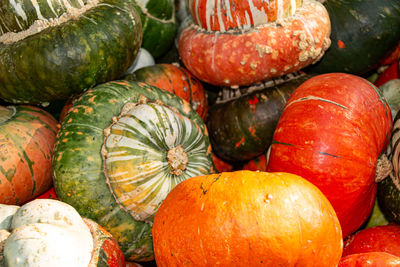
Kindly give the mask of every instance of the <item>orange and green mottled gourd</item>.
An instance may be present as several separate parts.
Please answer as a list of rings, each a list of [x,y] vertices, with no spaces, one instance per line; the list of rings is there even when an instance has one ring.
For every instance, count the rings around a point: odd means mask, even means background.
[[[147,66],[136,70],[133,74],[125,76],[123,79],[140,81],[148,84],[168,91],[176,95],[189,102],[197,113],[205,120],[207,114],[208,106],[207,98],[202,83],[187,70],[177,64],[155,64],[157,65]]]
[[[302,84],[291,95],[282,113],[274,134],[267,169],[269,171],[283,171],[292,173],[302,176],[317,186],[327,197],[334,207],[342,226],[343,236],[346,237],[358,229],[367,219],[374,205],[377,185],[374,181],[378,158],[383,150],[387,147],[392,129],[392,119],[390,109],[379,89],[363,78],[353,75],[341,73],[332,73],[313,77]]]
[[[31,106],[0,106],[0,203],[18,205],[34,198],[43,193],[50,188],[52,184],[51,171],[51,157],[58,129],[57,121],[47,112],[39,108]]]
[[[172,190],[160,207],[154,219],[153,230],[154,250],[156,262],[158,267],[193,266],[268,266],[275,267],[279,266],[292,267],[310,266],[329,267],[336,266],[341,258],[343,244],[341,228],[337,217],[330,203],[317,187],[299,176],[287,173],[275,173],[244,171],[236,171],[190,178],[181,183]]]
[[[153,218],[159,206],[171,189],[187,178],[214,172],[211,156],[211,149],[205,125],[199,115],[192,109],[190,104],[179,97],[165,90],[139,82],[121,80],[103,84],[87,91],[74,101],[64,119],[57,137],[53,155],[53,179],[56,192],[59,199],[75,207],[80,214],[92,219],[109,231],[118,242],[125,256],[128,261],[149,261],[153,259],[153,254],[151,230]]]

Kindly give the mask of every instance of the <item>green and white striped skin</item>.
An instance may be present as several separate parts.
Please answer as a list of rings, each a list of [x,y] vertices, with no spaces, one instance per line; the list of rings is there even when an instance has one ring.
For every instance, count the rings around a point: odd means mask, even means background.
[[[57,99],[65,99],[73,93],[77,93],[101,83],[119,78],[133,62],[142,43],[142,34],[141,21],[138,13],[133,4],[128,0],[88,0],[85,6],[84,0],[4,0],[0,7],[0,33],[5,33],[0,36],[0,98],[13,103],[29,103],[33,104],[47,102]]]
[[[178,29],[175,13],[175,5],[174,0],[133,0],[136,4],[141,17],[143,28],[143,42],[142,47],[151,53],[154,58],[158,58],[167,52],[171,47],[174,41]]]
[[[53,153],[53,180],[58,197],[76,208],[80,214],[94,220],[110,232],[119,243],[127,261],[143,261],[153,259],[151,221],[160,203],[176,184],[189,177],[214,172],[210,153],[211,149],[205,125],[196,112],[191,108],[189,103],[166,91],[142,83],[126,81],[113,81],[98,86],[84,93],[73,105],[62,122]]]

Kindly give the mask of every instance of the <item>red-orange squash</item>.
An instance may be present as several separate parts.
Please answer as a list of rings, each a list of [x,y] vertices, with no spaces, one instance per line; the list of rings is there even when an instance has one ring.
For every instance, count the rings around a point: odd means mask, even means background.
[[[354,75],[338,73],[333,73],[316,76],[308,80],[298,87],[290,97],[283,111],[274,134],[271,149],[267,171],[283,171],[300,175],[315,184],[327,197],[333,205],[341,223],[344,238],[359,228],[368,217],[373,207],[376,194],[376,184],[374,180],[378,156],[387,145],[392,131],[392,119],[390,109],[388,105],[377,88],[366,80]]]
[[[49,113],[39,108],[31,106],[0,106],[0,203],[14,205],[18,205],[30,200],[43,193],[50,188],[52,184],[51,171],[51,156],[58,129],[57,122]]]
[[[241,86],[249,85],[286,74],[295,72],[319,60],[330,45],[330,22],[328,13],[322,4],[314,0],[304,0],[303,4],[296,11],[294,15],[278,22],[270,22],[251,27],[247,29],[233,29],[225,32],[215,31],[208,31],[193,23],[189,25],[180,33],[178,51],[183,63],[188,70],[201,81],[218,86]]]
[[[153,228],[153,240],[155,257],[157,266],[291,266],[336,266],[341,258],[342,248],[342,236],[339,222],[331,205],[318,188],[299,176],[287,173],[276,173],[240,171],[193,177],[185,180],[174,188],[161,205],[155,217]]]
[[[344,243],[343,256],[354,254],[370,252],[384,252],[392,254],[400,257],[400,225],[396,224],[390,224],[388,225],[378,226],[372,227],[365,229],[359,231],[347,238]]]
[[[352,254],[342,258],[339,263],[338,267],[396,267],[400,266],[400,257],[384,252],[369,252],[367,253]]]

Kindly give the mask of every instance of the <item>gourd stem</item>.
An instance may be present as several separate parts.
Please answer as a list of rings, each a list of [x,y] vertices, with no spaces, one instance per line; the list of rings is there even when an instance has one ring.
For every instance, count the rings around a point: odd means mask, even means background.
[[[391,161],[389,160],[385,154],[383,154],[378,158],[377,163],[377,164],[375,176],[375,182],[377,183],[381,181],[387,177],[391,172],[393,168]]]
[[[182,146],[183,145],[179,145],[167,151],[167,158],[170,168],[170,173],[176,175],[182,175],[184,170],[186,170],[186,167],[188,163],[188,157]]]

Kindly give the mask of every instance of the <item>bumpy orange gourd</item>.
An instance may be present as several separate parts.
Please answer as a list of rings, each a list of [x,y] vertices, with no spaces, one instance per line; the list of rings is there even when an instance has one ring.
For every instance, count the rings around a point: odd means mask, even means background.
[[[317,187],[299,176],[287,173],[275,173],[244,171],[236,171],[195,177],[185,180],[173,189],[161,205],[155,217],[153,228],[153,236],[154,250],[157,266],[275,266],[337,266],[342,252],[342,235],[338,219],[330,203]]]

